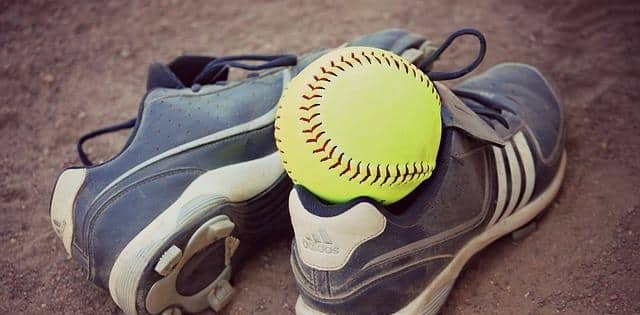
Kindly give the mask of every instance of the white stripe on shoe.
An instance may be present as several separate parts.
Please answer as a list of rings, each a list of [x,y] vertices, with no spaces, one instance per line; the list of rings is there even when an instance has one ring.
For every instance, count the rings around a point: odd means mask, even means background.
[[[500,217],[503,211],[506,202],[507,188],[507,177],[504,160],[503,156],[502,149],[496,146],[492,147],[495,159],[498,185],[497,183],[497,198],[496,207],[493,215],[489,223],[489,227],[490,226],[496,223]]]
[[[535,167],[531,151],[522,132],[518,132],[514,137],[514,142],[520,157],[524,171],[525,175],[525,189],[522,197],[516,209],[523,207],[530,199],[533,193],[535,182]]]
[[[509,167],[510,176],[511,180],[511,191],[509,201],[506,209],[502,217],[505,218],[509,216],[515,209],[520,195],[521,189],[521,177],[519,161],[515,151],[511,142],[505,144],[504,150],[505,150]]]

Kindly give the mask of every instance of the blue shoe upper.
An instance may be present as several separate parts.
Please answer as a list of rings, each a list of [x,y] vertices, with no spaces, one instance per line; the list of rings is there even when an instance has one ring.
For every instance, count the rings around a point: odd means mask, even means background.
[[[268,123],[242,134],[235,134],[190,148],[179,149],[181,146],[224,130],[256,119],[268,113],[277,101],[282,87],[282,71],[273,71],[237,84],[206,86],[196,93],[189,88],[177,89],[156,88],[146,95],[133,136],[125,149],[113,159],[103,164],[88,168],[86,183],[76,199],[74,242],[77,253],[73,256],[84,258],[92,270],[103,273],[98,279],[105,279],[117,255],[136,234],[172,203],[193,180],[208,170],[264,156],[274,152],[273,127]],[[131,173],[132,169],[170,150],[177,150],[162,159],[151,162],[146,166]]]

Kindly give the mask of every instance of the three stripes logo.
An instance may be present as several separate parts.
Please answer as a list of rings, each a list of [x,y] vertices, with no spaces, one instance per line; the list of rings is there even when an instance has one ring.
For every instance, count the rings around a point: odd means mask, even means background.
[[[333,242],[326,231],[322,227],[314,233],[307,234],[303,239],[303,247],[316,252],[326,254],[339,254],[340,250]]]
[[[493,146],[493,150],[496,166],[498,187],[496,207],[492,217],[489,223],[490,226],[512,214],[526,204],[531,199],[535,184],[535,167],[531,151],[522,132],[518,132],[510,142],[506,143],[503,148]]]

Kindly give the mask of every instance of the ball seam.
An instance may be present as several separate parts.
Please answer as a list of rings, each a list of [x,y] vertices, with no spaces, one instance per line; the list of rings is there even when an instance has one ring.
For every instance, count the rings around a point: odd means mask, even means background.
[[[352,51],[348,56],[341,55],[339,59],[333,59],[320,68],[320,72],[313,75],[313,83],[307,83],[308,92],[301,95],[303,102],[298,108],[298,119],[308,127],[302,130],[306,138],[305,142],[318,144],[311,152],[315,155],[321,154],[319,160],[322,163],[329,161],[329,170],[338,169],[338,177],[347,177],[348,182],[359,179],[360,184],[364,183],[373,178],[368,184],[372,185],[377,183],[381,186],[391,186],[410,183],[428,177],[435,167],[424,161],[411,161],[392,164],[384,163],[368,163],[356,160],[345,154],[337,145],[333,143],[326,130],[322,129],[322,118],[318,108],[322,106],[321,99],[327,86],[331,84],[333,78],[338,77],[340,72],[346,72],[347,67],[352,68],[376,63],[404,73],[425,84],[436,97],[439,103],[440,98],[433,85],[423,72],[416,68],[413,64],[409,64],[402,58],[372,50],[368,53],[363,50],[357,53]],[[287,163],[283,156],[283,164]],[[279,138],[276,142],[282,142]],[[362,174],[363,178],[357,178]]]

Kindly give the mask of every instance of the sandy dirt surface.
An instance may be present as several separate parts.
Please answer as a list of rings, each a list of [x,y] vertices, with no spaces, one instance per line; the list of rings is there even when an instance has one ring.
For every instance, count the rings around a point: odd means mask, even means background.
[[[252,2],[237,0],[226,3],[167,1],[108,1],[0,1],[0,277],[0,313],[59,314],[119,313],[108,294],[86,281],[78,267],[66,255],[49,222],[48,204],[55,178],[64,167],[79,164],[74,148],[76,139],[89,130],[133,117],[143,92],[147,65],[156,60],[168,62],[178,54],[299,53],[318,48],[335,46],[358,35],[389,27],[402,27],[438,40],[460,27],[475,26],[487,34],[489,50],[481,71],[499,62],[516,61],[534,64],[553,81],[568,111],[568,169],[564,187],[533,235],[517,242],[505,237],[475,257],[458,281],[442,313],[451,314],[640,314],[640,89],[640,4],[636,1],[462,1],[366,1],[304,2]],[[291,314],[297,294],[288,263],[289,241],[282,241],[269,246],[245,267],[235,280],[240,293],[223,314]],[[445,70],[467,63],[473,56],[476,44],[466,39],[444,55],[437,67]],[[106,159],[120,150],[128,134],[124,132],[91,142],[89,154]]]

